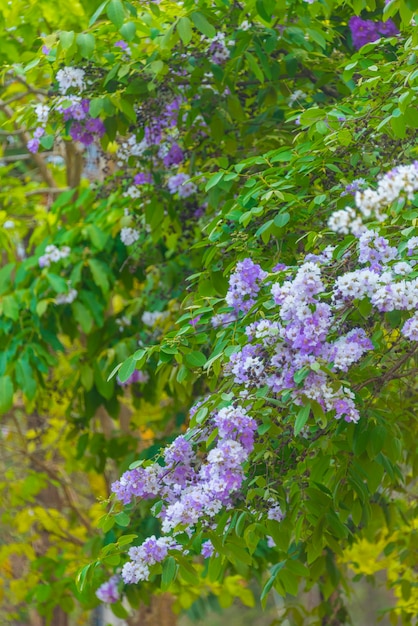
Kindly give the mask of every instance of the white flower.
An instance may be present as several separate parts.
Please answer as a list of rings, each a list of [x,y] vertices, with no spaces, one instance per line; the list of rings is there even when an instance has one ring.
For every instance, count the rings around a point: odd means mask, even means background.
[[[239,28],[244,31],[246,31],[250,30],[251,26],[250,22],[248,20],[244,20],[240,25]]]
[[[37,117],[38,122],[44,124],[48,121],[49,114],[50,110],[48,106],[40,103],[35,106],[35,113]]]
[[[128,227],[124,227],[121,231],[120,235],[122,243],[127,246],[131,245],[136,242],[139,238],[140,234],[139,231],[133,228]]]
[[[58,304],[69,304],[73,302],[76,298],[78,294],[77,290],[73,288],[70,288],[67,294],[58,294],[55,299],[55,303]]]
[[[59,84],[59,89],[61,94],[65,95],[69,89],[73,87],[79,90],[80,92],[84,90],[86,86],[84,80],[85,72],[80,68],[76,68],[68,66],[61,69],[57,72],[56,79]]]
[[[168,317],[169,313],[167,312],[161,312],[155,311],[153,312],[149,311],[145,311],[142,316],[142,322],[147,326],[152,327],[161,322]]]
[[[305,99],[306,95],[303,91],[298,89],[289,96],[288,102],[289,106],[292,106],[296,101]]]

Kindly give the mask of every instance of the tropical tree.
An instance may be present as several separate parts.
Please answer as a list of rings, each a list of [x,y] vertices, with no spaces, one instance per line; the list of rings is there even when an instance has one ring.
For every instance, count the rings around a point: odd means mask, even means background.
[[[343,599],[350,586],[349,562],[359,574],[372,575],[377,568],[361,564],[358,549],[368,543],[391,558],[388,580],[399,600],[390,615],[409,624],[416,613],[413,537],[416,532],[414,418],[415,376],[416,116],[416,34],[413,2],[280,2],[140,4],[110,0],[101,4],[75,3],[69,14],[49,16],[49,3],[17,3],[1,11],[9,29],[3,54],[3,146],[1,310],[1,409],[6,418],[3,434],[7,479],[21,486],[17,496],[4,504],[4,523],[18,519],[3,550],[8,575],[6,612],[14,619],[27,619],[27,609],[56,624],[67,624],[66,614],[90,609],[103,599],[120,618],[130,615],[124,597],[135,610],[154,596],[149,618],[172,624],[171,602],[159,590],[173,594],[175,610],[192,608],[196,616],[209,602],[254,601],[245,581],[259,579],[263,603],[272,587],[289,599],[304,590],[318,589],[317,606],[307,615],[302,605],[289,601],[285,614],[296,623],[350,623]],[[106,500],[112,491],[111,505],[98,520],[97,496]],[[145,619],[144,608],[128,619]]]

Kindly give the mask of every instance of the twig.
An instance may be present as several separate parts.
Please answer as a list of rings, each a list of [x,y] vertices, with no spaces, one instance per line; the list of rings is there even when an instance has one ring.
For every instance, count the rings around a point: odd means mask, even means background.
[[[356,392],[360,390],[371,383],[375,382],[379,382],[383,384],[391,380],[396,379],[402,378],[410,374],[414,370],[401,374],[403,375],[393,376],[393,374],[401,368],[414,354],[418,350],[418,345],[405,355],[389,370],[381,376],[377,376],[369,379],[353,387]]]
[[[58,187],[53,176],[49,170],[44,160],[40,154],[34,153],[32,157],[39,169],[40,173],[42,177],[49,187]],[[0,107],[4,112],[9,119],[13,120],[14,114],[13,110],[6,104],[0,99]],[[28,132],[24,128],[21,134],[23,141],[27,144],[31,138]],[[17,125],[15,121],[13,122],[17,130]]]
[[[38,89],[31,86],[25,79],[18,75],[13,75],[14,79],[22,84],[27,88],[28,92],[35,94],[44,96],[48,96],[48,91],[42,89]]]
[[[24,92],[22,92],[11,97],[7,100],[4,101],[4,105],[6,105],[6,106],[29,95],[30,92],[28,91]]]
[[[24,134],[26,131],[22,129],[10,130],[6,130],[0,129],[0,136],[6,136],[20,135]]]
[[[54,195],[72,189],[69,187],[61,187],[63,188],[55,187],[50,187],[46,188],[42,188],[30,190],[24,194],[26,197],[35,195],[48,194]]]

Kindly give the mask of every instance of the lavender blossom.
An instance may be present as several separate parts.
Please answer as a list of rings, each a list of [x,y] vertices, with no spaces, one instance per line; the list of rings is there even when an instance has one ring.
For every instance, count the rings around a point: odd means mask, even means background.
[[[177,193],[180,198],[186,198],[196,193],[197,189],[195,184],[190,181],[190,177],[186,174],[180,173],[170,177],[167,182],[167,185],[170,193],[173,195]]]
[[[364,20],[357,16],[352,16],[349,21],[349,26],[351,33],[354,48],[359,49],[366,44],[373,42],[382,37],[388,37],[393,36],[399,33],[397,28],[393,21],[389,19],[385,22],[368,20]]]
[[[103,602],[110,604],[118,602],[120,598],[120,593],[118,587],[119,583],[121,579],[117,574],[105,582],[97,589],[96,594],[97,598]]]

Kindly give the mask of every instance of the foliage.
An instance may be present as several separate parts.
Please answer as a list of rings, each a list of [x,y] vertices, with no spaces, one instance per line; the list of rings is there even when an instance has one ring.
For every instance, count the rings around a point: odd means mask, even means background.
[[[341,589],[350,585],[343,562],[354,562],[361,542],[379,539],[392,561],[387,580],[396,588],[404,567],[408,572],[393,614],[409,624],[415,612],[413,565],[406,530],[417,519],[413,506],[405,506],[414,495],[416,374],[414,340],[398,331],[411,315],[408,306],[376,307],[371,294],[332,309],[334,324],[326,338],[333,343],[360,325],[374,345],[338,373],[325,352],[293,372],[293,384],[280,389],[237,375],[232,365],[251,344],[246,328],[252,323],[279,324],[282,301],[272,299],[269,282],[291,283],[304,261],[316,263],[328,246],[334,246],[323,274],[326,288],[320,298],[328,307],[338,279],[358,268],[356,232],[333,232],[331,218],[348,205],[359,212],[346,187],[361,177],[360,189],[374,186],[381,175],[416,158],[417,44],[413,1],[392,0],[389,4],[362,1],[209,3],[139,2],[74,2],[70,11],[54,11],[47,2],[15,2],[0,9],[8,34],[2,50],[3,86],[0,104],[3,146],[1,205],[3,264],[0,274],[1,408],[7,426],[2,443],[21,450],[23,461],[6,458],[7,479],[19,484],[21,493],[2,507],[3,523],[18,522],[1,554],[26,559],[20,582],[8,564],[14,603],[29,604],[50,617],[55,603],[72,612],[74,599],[87,610],[97,603],[94,591],[126,562],[128,549],[161,532],[160,515],[170,503],[169,491],[123,505],[112,495],[110,508],[97,523],[95,497],[109,497],[111,484],[123,472],[168,466],[167,447],[179,433],[194,447],[193,472],[205,466],[223,441],[216,415],[239,401],[252,421],[246,458],[233,467],[237,484],[214,516],[174,527],[174,542],[138,585],[116,585],[134,608],[161,587],[177,596],[176,609],[197,608],[199,597],[217,597],[223,607],[235,596],[252,603],[245,581],[257,576],[264,586],[262,601],[273,587],[284,597],[318,586],[322,599],[315,611],[317,622],[337,612],[341,623],[349,619],[341,602]],[[400,193],[384,207],[387,217],[366,216],[366,226],[379,231],[407,264],[416,257],[408,255],[407,241],[416,236],[417,198]],[[335,419],[335,409],[307,392],[307,381],[320,371],[329,378],[333,393],[350,388],[361,417],[357,423]],[[348,21],[359,14],[371,20],[393,19],[401,33],[354,50]],[[231,307],[237,269],[248,258],[260,268],[251,299]],[[65,489],[81,475],[87,475],[92,485],[80,482],[76,515]],[[47,483],[65,495],[64,509],[46,502]],[[263,368],[274,373],[272,341],[261,356]],[[29,545],[43,533],[49,534],[39,556]],[[207,539],[213,544],[214,555],[203,560],[199,553]],[[289,602],[288,617],[302,624],[300,610]],[[115,615],[126,615],[121,601],[113,604]],[[355,571],[370,575],[375,572],[359,564]],[[49,575],[53,568],[63,573],[58,582]],[[75,587],[74,572],[84,562]],[[307,302],[313,314],[317,300]]]

